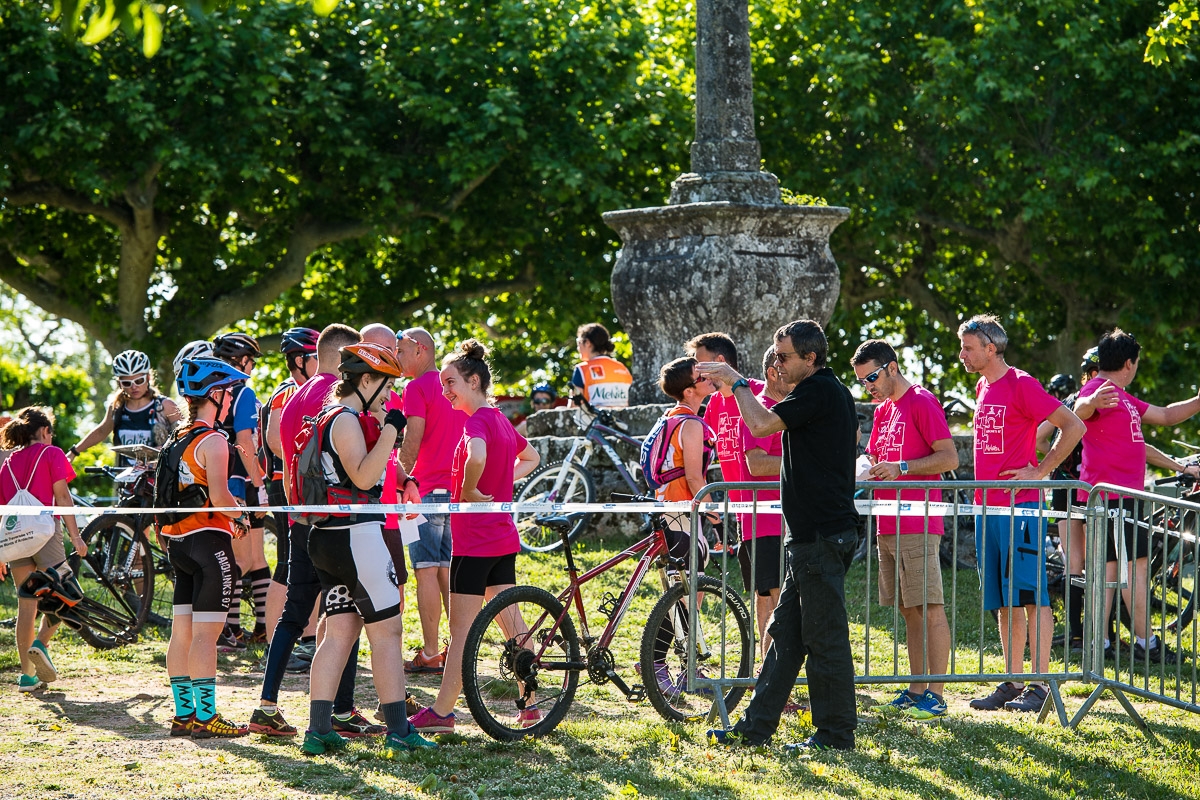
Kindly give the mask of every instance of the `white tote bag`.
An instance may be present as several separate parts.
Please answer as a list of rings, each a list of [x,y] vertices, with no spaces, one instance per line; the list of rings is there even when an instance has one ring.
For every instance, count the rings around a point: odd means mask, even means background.
[[[24,515],[10,514],[0,517],[0,561],[8,562],[16,559],[30,557],[37,553],[57,531],[55,519],[49,512],[37,515]],[[12,457],[4,462],[17,490],[7,505],[39,507],[45,505],[28,491],[46,448],[42,448],[23,488],[12,469]]]

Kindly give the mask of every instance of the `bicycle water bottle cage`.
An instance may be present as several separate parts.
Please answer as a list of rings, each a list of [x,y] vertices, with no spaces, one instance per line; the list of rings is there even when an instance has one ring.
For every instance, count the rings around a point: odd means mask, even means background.
[[[613,615],[616,611],[620,600],[610,592],[606,592],[598,608],[598,612],[611,619]]]

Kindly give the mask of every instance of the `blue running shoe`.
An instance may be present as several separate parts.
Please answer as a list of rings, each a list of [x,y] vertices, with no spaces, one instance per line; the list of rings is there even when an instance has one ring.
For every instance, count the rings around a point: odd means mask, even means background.
[[[947,707],[943,699],[927,689],[920,698],[901,712],[913,719],[920,720],[928,720],[947,715]]]
[[[919,696],[914,695],[906,689],[900,689],[891,701],[869,707],[871,711],[887,713],[890,712],[905,712],[911,708],[917,703]]]

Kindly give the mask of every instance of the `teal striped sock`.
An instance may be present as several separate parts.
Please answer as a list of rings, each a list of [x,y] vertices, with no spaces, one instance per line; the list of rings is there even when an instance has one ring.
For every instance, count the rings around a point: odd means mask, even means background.
[[[175,707],[175,716],[180,717],[190,716],[196,712],[193,696],[192,679],[188,676],[172,676],[170,681]]]
[[[192,680],[192,688],[194,696],[196,719],[202,722],[210,720],[216,715],[215,692],[215,677],[196,679]]]

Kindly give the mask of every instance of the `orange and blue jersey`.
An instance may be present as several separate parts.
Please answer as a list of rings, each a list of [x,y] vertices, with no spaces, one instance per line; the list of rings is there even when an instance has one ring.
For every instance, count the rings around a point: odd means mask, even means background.
[[[585,400],[595,408],[626,408],[629,403],[629,391],[633,381],[630,371],[620,361],[605,355],[598,355],[576,366],[571,379],[571,385],[581,390]]]
[[[208,487],[207,472],[197,459],[197,448],[212,436],[221,437],[223,444],[227,445],[227,441],[222,433],[213,429],[204,421],[197,421],[176,435],[181,439],[196,428],[208,428],[210,432],[201,434],[188,444],[180,459],[177,483],[180,492],[191,486]],[[212,530],[233,533],[234,525],[232,518],[218,512],[198,512],[190,515],[177,524],[163,526],[161,533],[165,536],[180,537],[203,530]],[[203,507],[212,507],[211,499],[206,498]]]
[[[711,428],[701,419],[697,417],[676,425],[669,438],[664,456],[664,472],[673,469],[684,469],[684,455],[682,443],[682,431],[687,424],[699,424],[704,426],[703,437],[704,446],[702,467],[705,476],[712,459],[715,442],[715,435]],[[694,496],[685,474],[661,486],[654,491],[656,499],[663,502],[690,501]],[[682,405],[678,405],[667,413],[668,417],[680,415],[694,415],[690,408]]]

